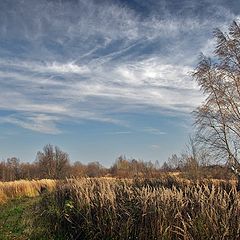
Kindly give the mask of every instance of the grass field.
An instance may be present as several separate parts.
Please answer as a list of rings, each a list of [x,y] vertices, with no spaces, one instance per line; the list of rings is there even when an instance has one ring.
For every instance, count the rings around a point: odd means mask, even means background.
[[[0,182],[0,203],[3,203],[9,200],[9,199],[13,199],[21,197],[34,197],[39,195],[43,190],[50,192],[55,189],[56,185],[56,181],[54,180],[47,179],[44,179],[40,180],[33,180],[29,181],[27,180],[23,180],[8,182]]]
[[[67,239],[117,239],[121,240],[130,239],[153,239],[157,240],[166,239],[181,239],[185,240],[208,239],[240,239],[240,196],[232,182],[216,181],[211,181],[193,182],[177,179],[169,178],[164,179],[152,180],[128,180],[106,179],[89,179],[69,180],[58,186],[56,192],[41,201],[41,212],[46,213],[41,216],[45,221],[49,221],[50,229],[55,229],[52,233]]]
[[[31,234],[33,230],[31,227],[31,224],[29,224],[31,220],[34,216],[33,210],[36,203],[38,202],[39,198],[35,197],[36,198],[23,197],[25,198],[21,198],[10,200],[6,203],[0,205],[0,239],[3,240],[10,240],[14,239],[19,240],[26,240],[31,238]]]
[[[55,189],[56,185],[56,181],[47,179],[40,180],[34,180],[30,181],[24,180],[9,182],[0,182],[0,240],[10,240],[15,239],[21,240],[34,239],[38,240],[43,239],[51,239],[51,236],[45,237],[45,228],[42,226],[34,226],[34,220],[36,217],[36,210],[40,200],[43,196],[41,196],[41,191],[45,190],[49,193]]]
[[[15,199],[12,194],[6,202],[0,205],[0,239],[33,239],[37,240],[44,239],[97,239],[110,239],[114,240],[137,239],[142,240],[179,239],[187,240],[222,239],[231,240],[240,239],[240,197],[235,188],[235,182],[217,181],[210,181],[192,182],[188,180],[169,177],[165,177],[161,179],[123,179],[99,178],[93,179],[89,178],[71,179],[57,183],[46,180],[54,189],[49,187],[49,191],[39,195],[39,191],[32,197],[15,195]],[[15,182],[15,187],[19,184]]]

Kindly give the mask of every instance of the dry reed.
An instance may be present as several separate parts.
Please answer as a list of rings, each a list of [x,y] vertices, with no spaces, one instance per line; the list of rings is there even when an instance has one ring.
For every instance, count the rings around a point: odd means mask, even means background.
[[[44,221],[49,221],[50,230],[54,230],[53,234],[64,237],[64,239],[117,239],[121,240],[130,239],[148,240],[173,239],[193,240],[200,239],[240,239],[240,198],[233,184],[219,181],[205,181],[193,183],[174,179],[150,180],[128,180],[106,179],[87,179],[83,178],[78,180],[71,179],[58,186],[54,195],[50,195],[42,201],[41,205],[42,217]]]
[[[3,203],[10,199],[22,197],[32,197],[37,196],[41,193],[41,189],[45,189],[48,191],[52,191],[56,186],[56,181],[54,180],[47,179],[44,179],[40,180],[33,180],[29,181],[27,180],[23,180],[8,182],[0,182],[0,203]]]

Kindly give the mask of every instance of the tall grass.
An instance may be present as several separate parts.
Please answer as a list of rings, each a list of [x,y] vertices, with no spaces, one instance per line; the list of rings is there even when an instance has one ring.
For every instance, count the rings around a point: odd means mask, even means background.
[[[230,183],[212,182],[200,182],[194,183],[172,179],[143,181],[107,179],[88,179],[84,178],[77,180],[68,180],[63,184],[59,185],[55,193],[44,198],[39,209],[41,212],[41,218],[45,223],[48,222],[49,230],[59,238],[68,239],[117,239],[121,240],[132,239],[137,239],[141,240],[146,239],[181,239],[185,240],[208,239],[240,239],[240,196],[236,191],[235,186]]]
[[[8,182],[0,182],[0,203],[3,203],[10,199],[27,196],[27,197],[31,197],[38,196],[41,192],[43,189],[48,191],[52,191],[56,186],[56,181],[54,180],[47,179],[44,179],[40,180],[33,180],[29,181],[27,180],[23,180]]]

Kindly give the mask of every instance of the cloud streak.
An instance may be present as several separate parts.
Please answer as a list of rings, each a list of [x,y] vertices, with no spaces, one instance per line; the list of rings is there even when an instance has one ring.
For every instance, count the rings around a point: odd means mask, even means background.
[[[155,2],[152,7],[146,3],[145,7],[149,14],[145,14],[128,5],[110,1],[104,1],[100,3],[93,1],[64,1],[57,3],[53,1],[32,1],[17,2],[15,6],[5,3],[0,3],[3,10],[0,19],[0,53],[2,57],[0,61],[0,110],[7,110],[12,112],[0,122],[5,122],[35,131],[52,134],[58,134],[62,132],[58,125],[65,121],[92,120],[127,126],[128,122],[116,117],[116,113],[120,115],[127,112],[160,112],[180,114],[188,114],[204,99],[198,88],[189,75],[193,69],[200,51],[210,54],[214,42],[209,34],[212,30],[209,26],[228,25],[231,20],[238,17],[233,10],[222,4],[214,4],[207,1],[207,11],[213,15],[208,20],[200,14],[192,15],[193,10],[198,8],[196,1],[192,5],[185,0],[174,15],[170,6],[164,6]],[[158,133],[152,129],[152,133]]]
[[[6,117],[0,118],[0,123],[8,123],[13,124],[19,126],[23,128],[29,129],[33,131],[49,134],[60,134],[61,132],[57,127],[55,123],[55,122],[59,120],[59,119],[54,116],[44,115],[46,114],[25,114],[27,115],[18,116],[20,115],[14,116],[14,115]]]

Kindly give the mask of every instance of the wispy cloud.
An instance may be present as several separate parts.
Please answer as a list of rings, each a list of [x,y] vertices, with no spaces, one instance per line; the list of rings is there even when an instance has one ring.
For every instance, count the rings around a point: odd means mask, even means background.
[[[148,127],[146,128],[144,128],[143,131],[150,134],[159,135],[163,135],[167,134],[167,133],[160,130],[156,128]]]
[[[157,150],[161,148],[161,146],[157,144],[154,144],[150,145],[150,148],[154,150]]]
[[[13,115],[5,117],[0,118],[0,123],[9,123],[17,125],[23,128],[29,129],[38,132],[50,134],[58,134],[62,132],[57,128],[55,122],[59,120],[55,116],[51,116],[43,114],[27,114],[21,116],[17,115]]]
[[[116,131],[112,132],[106,132],[106,134],[113,135],[121,135],[130,134],[133,132],[129,131]]]
[[[63,132],[57,125],[63,121],[89,120],[124,125],[128,122],[117,117],[116,113],[137,112],[145,111],[186,114],[192,111],[203,99],[196,84],[192,81],[189,75],[193,68],[200,50],[210,55],[213,48],[213,39],[209,34],[212,30],[210,26],[226,26],[234,18],[239,17],[225,5],[211,3],[206,0],[207,12],[212,17],[207,19],[199,13],[194,17],[189,9],[197,9],[197,1],[182,3],[181,7],[172,12],[171,6],[164,5],[157,1],[151,7],[146,1],[145,7],[149,14],[145,14],[125,5],[114,2],[78,1],[28,1],[18,2],[14,5],[0,3],[2,10],[0,18],[0,52],[1,56],[0,65],[0,110],[10,110],[15,115],[7,115],[2,121],[44,133],[57,134]],[[153,134],[165,134],[157,129],[150,128],[143,131]],[[128,134],[120,131],[114,134]]]

